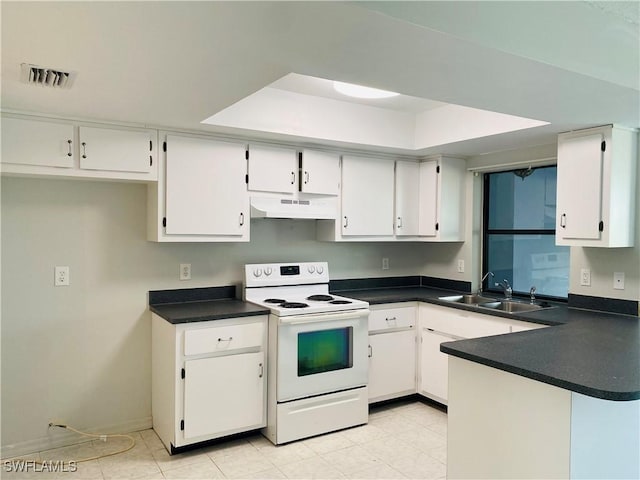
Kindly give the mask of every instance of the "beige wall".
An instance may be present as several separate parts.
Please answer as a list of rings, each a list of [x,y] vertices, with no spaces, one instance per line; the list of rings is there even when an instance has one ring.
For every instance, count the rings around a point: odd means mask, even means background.
[[[461,274],[446,275],[450,265],[455,271],[456,261],[436,260],[456,255],[461,247],[410,243],[359,243],[339,244],[316,241],[314,221],[252,220],[250,244],[159,244],[146,241],[146,186],[142,184],[2,177],[2,317],[1,321],[2,435],[3,457],[11,453],[11,445],[17,454],[44,448],[61,437],[60,431],[48,432],[47,423],[52,420],[91,430],[128,430],[150,426],[150,315],[147,309],[148,290],[241,284],[243,264],[255,262],[328,260],[332,278],[348,278],[430,274],[430,262],[436,275],[457,279]],[[53,287],[54,265],[70,265],[70,287]],[[192,281],[178,281],[179,263],[192,263]],[[391,270],[381,271],[381,257],[389,257]]]

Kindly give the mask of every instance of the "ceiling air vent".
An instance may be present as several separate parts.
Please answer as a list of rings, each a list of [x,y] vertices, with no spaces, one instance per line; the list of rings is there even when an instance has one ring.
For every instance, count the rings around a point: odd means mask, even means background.
[[[71,88],[76,76],[76,72],[70,72],[52,68],[23,63],[21,66],[21,82],[48,87],[62,88],[66,89]]]

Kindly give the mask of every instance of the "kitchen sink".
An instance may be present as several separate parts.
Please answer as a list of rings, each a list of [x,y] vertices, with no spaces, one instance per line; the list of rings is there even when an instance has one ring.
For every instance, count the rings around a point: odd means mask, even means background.
[[[450,302],[466,304],[475,305],[483,303],[493,302],[497,301],[493,298],[487,297],[475,294],[466,294],[464,295],[459,295],[439,297],[439,300]]]
[[[508,313],[514,313],[534,311],[539,310],[543,308],[549,308],[542,305],[537,304],[525,303],[515,302],[517,301],[501,300],[503,301],[495,301],[484,303],[478,304],[478,307],[500,311]]]
[[[551,307],[552,306],[544,302],[542,304],[534,303],[536,304],[504,299],[501,300],[476,294],[465,294],[461,295],[445,296],[439,298],[439,300],[455,303],[464,304],[482,309],[498,311],[509,313],[520,313],[529,312]]]

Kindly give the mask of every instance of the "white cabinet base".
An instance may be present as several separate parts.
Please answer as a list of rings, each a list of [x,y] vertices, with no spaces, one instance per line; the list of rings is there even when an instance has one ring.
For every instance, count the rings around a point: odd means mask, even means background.
[[[449,384],[447,478],[534,479],[552,478],[575,479],[589,479],[640,478],[640,401],[610,401],[587,396],[452,356],[449,362]]]
[[[409,330],[369,335],[370,352],[369,379],[369,402],[371,403],[413,394],[416,392],[416,342],[415,329]]]
[[[569,478],[569,464],[571,400],[571,392],[539,382],[454,357],[449,358],[449,386],[447,464],[447,479],[465,478],[520,479]]]
[[[174,325],[152,313],[152,406],[153,428],[169,452],[173,453],[178,448],[242,432],[263,428],[266,424],[266,389],[267,373],[266,316],[258,316]],[[241,341],[219,351],[217,337],[223,335],[228,335]],[[208,343],[209,349],[198,348],[204,343],[195,341],[201,339]],[[258,337],[253,333],[260,331]]]

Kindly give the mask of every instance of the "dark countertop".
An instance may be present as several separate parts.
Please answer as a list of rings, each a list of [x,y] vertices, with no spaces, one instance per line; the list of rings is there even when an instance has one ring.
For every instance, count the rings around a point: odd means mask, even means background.
[[[481,310],[472,306],[441,301],[438,297],[459,294],[459,291],[422,286],[346,290],[331,289],[337,294],[366,301],[372,305],[407,302],[422,302],[551,326],[542,329],[442,343],[441,352],[572,391],[607,400],[623,401],[640,400],[640,318],[636,316],[614,314],[568,307],[564,304],[554,304],[554,308],[543,309],[535,312],[512,314],[496,311]],[[173,324],[262,315],[267,315],[269,310],[235,298],[235,286],[194,289],[155,291],[149,292],[150,310]]]
[[[153,291],[149,292],[149,309],[172,324],[196,322],[263,315],[269,315],[269,310],[251,303],[235,299],[235,286],[175,290]]]
[[[598,311],[569,308],[563,304],[534,312],[514,314],[482,311],[475,307],[441,301],[438,297],[460,293],[453,291],[419,286],[403,288],[387,288],[338,291],[341,295],[367,301],[373,305],[377,304],[418,301],[547,325],[552,327],[515,333],[448,342],[441,344],[442,352],[582,394],[606,400],[627,401],[640,399],[640,318],[636,316],[613,314]]]
[[[269,314],[269,310],[250,303],[235,299],[227,299],[223,300],[197,301],[150,305],[150,310],[166,320],[170,323],[175,324],[216,320]]]

